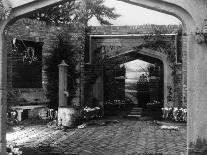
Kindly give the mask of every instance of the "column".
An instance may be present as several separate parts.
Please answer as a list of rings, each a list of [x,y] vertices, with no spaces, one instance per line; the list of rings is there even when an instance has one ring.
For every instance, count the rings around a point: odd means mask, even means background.
[[[68,83],[67,79],[68,75],[67,74],[68,68],[67,68],[68,66],[63,59],[61,63],[59,66],[59,107],[66,107],[67,105],[67,98],[69,94],[67,94],[68,90],[68,85],[67,87]]]
[[[205,42],[201,43],[197,40],[196,39],[196,35],[190,33],[187,37],[187,89],[188,123],[188,132],[187,130],[188,136],[187,134],[188,145],[189,151],[197,151],[201,152],[205,155],[207,148],[207,121],[206,117],[207,107],[206,100],[207,102],[207,66],[206,68],[207,60],[207,46]]]
[[[0,29],[1,34],[0,37],[0,155],[2,155],[6,154],[6,120],[7,118],[6,119],[7,104],[6,106],[7,100],[7,55],[4,45],[5,47],[5,38],[3,32],[5,27],[0,24],[0,26],[2,26]]]

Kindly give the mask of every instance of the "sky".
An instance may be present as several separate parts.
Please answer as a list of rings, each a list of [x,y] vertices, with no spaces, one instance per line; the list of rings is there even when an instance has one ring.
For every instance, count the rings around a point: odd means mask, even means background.
[[[181,24],[181,23],[176,17],[162,13],[155,11],[147,9],[137,6],[123,2],[115,0],[105,0],[105,5],[109,7],[114,7],[117,13],[121,15],[121,17],[120,17],[116,20],[111,21],[113,25],[121,26],[122,25],[134,25],[153,24],[163,25],[176,24]],[[99,26],[98,22],[97,21],[93,19],[94,20],[91,20],[90,24],[94,26]]]
[[[135,82],[139,80],[139,76],[145,72],[147,70],[145,70],[147,66],[149,63],[146,62],[141,60],[133,60],[135,61],[131,61],[124,64],[126,68],[126,83],[129,82]]]

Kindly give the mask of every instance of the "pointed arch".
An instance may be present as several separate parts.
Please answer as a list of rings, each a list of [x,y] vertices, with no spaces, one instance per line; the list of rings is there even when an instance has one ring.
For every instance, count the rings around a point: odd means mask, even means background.
[[[168,0],[118,0],[120,1],[135,5],[149,9],[153,10],[167,14],[171,15],[179,19],[182,23],[185,31],[190,32],[194,31],[196,28],[196,23],[193,17],[190,12],[186,9],[182,7],[182,5],[177,2],[177,5],[176,2],[172,2]]]

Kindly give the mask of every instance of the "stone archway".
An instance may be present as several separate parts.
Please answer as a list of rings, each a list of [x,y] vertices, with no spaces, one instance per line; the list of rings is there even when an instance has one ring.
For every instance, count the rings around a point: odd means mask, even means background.
[[[116,55],[109,57],[109,61],[111,59],[115,59],[118,64],[121,64],[138,59],[149,62],[151,62],[148,60],[152,59],[156,59],[162,62],[163,70],[163,93],[164,107],[168,107],[170,106],[172,107],[174,105],[168,105],[167,97],[168,95],[168,87],[173,85],[173,78],[171,74],[172,70],[170,67],[169,63],[167,60],[167,55],[166,55],[162,53],[157,52],[150,49],[145,48],[139,51],[134,51],[133,49],[125,52],[122,54]],[[126,58],[127,57],[129,58]],[[145,58],[146,57],[148,58]]]
[[[134,60],[141,56],[137,56],[139,55],[150,58],[159,60],[162,64],[164,72],[163,79],[164,90],[163,90],[164,107],[173,107],[173,102],[168,102],[169,94],[171,94],[171,98],[174,98],[174,94],[170,93],[168,88],[172,88],[173,91],[174,87],[174,77],[172,76],[173,68],[171,67],[174,62],[170,62],[173,61],[169,59],[169,57],[172,53],[174,56],[174,51],[176,48],[175,39],[176,41],[176,35],[172,34],[173,35],[164,35],[163,38],[164,41],[169,43],[171,48],[168,52],[163,49],[164,50],[156,49],[152,49],[145,47],[141,46],[146,44],[146,34],[140,34],[138,35],[134,34],[132,35],[91,35],[90,40],[91,40],[90,45],[90,61],[92,65],[97,64],[97,54],[98,55],[103,58],[104,61],[111,60],[113,59],[120,64],[123,63],[130,61],[131,60],[127,60],[121,59],[125,56],[129,58],[128,59]],[[104,98],[103,83],[103,75],[100,73],[98,78],[95,83],[93,87],[94,92],[93,96],[97,98],[98,101],[99,99],[99,104],[102,108],[104,104],[103,102]],[[103,68],[103,64],[99,63],[99,67]],[[139,49],[135,50],[136,48],[134,47],[142,47]],[[156,39],[155,35],[154,38],[152,39]],[[103,60],[98,60],[100,62]]]
[[[207,73],[206,63],[207,61],[207,47],[204,40],[204,35],[207,31],[207,15],[206,8],[207,4],[206,0],[201,0],[197,1],[193,0],[179,0],[174,1],[168,0],[121,0],[121,1],[132,4],[137,5],[168,14],[172,15],[179,18],[183,23],[186,30],[184,34],[183,46],[185,53],[187,50],[187,73],[188,113],[188,146],[193,148],[198,149],[198,151],[206,150],[206,143],[207,137],[206,132],[207,130],[206,119],[207,103],[206,105],[207,95],[207,81],[206,83]],[[0,40],[0,67],[1,71],[0,82],[0,114],[1,112],[0,121],[0,129],[1,153],[5,154],[5,127],[6,97],[6,68],[7,64],[6,59],[6,53],[4,49],[4,29],[8,22],[25,14],[30,12],[41,8],[45,6],[51,5],[62,1],[63,0],[44,0],[40,1],[34,0],[18,0],[20,1],[12,0],[8,0],[11,4],[12,12],[9,18],[0,22],[1,31]]]
[[[207,23],[206,25],[207,17],[207,2],[204,0],[197,1],[191,0],[172,1],[168,0],[157,1],[153,0],[121,0],[121,1],[135,5],[147,8],[168,14],[172,15],[180,19],[182,22],[185,30],[183,34],[183,42],[182,44],[184,56],[186,56],[186,65],[184,68],[183,72],[187,72],[187,80],[186,84],[187,94],[188,121],[187,138],[188,154],[192,150],[200,152],[207,152],[207,134],[206,136],[207,128],[207,120],[205,115],[207,110],[207,106],[206,102],[207,98],[207,85],[206,81],[207,77],[207,68],[205,67],[207,62],[207,48],[205,40],[205,35],[207,32]]]
[[[188,141],[188,150],[195,149],[198,151],[207,150],[206,146],[207,134],[206,136],[207,127],[206,123],[205,114],[207,110],[207,106],[206,102],[207,98],[207,93],[206,76],[207,70],[205,66],[207,61],[207,54],[205,51],[207,50],[206,43],[204,40],[207,29],[207,25],[206,23],[207,19],[206,4],[207,2],[204,0],[197,1],[191,0],[172,1],[168,0],[157,1],[153,0],[120,0],[122,1],[154,10],[169,14],[179,18],[182,21],[185,28],[185,31],[183,35],[183,52],[186,53],[187,60],[186,65],[184,72],[188,71],[187,72],[187,94],[188,116],[188,133],[187,137]]]
[[[207,70],[206,66],[207,58],[207,48],[205,40],[205,35],[207,32],[207,23],[206,25],[207,18],[207,14],[206,10],[207,2],[204,0],[197,1],[193,0],[186,0],[176,1],[164,0],[160,1],[152,0],[121,0],[121,1],[135,5],[143,7],[175,16],[181,20],[184,27],[183,40],[182,46],[183,48],[183,57],[186,57],[186,63],[183,72],[187,72],[187,80],[185,88],[187,91],[188,120],[188,133],[187,137],[188,141],[188,150],[198,149],[198,151],[203,150],[207,150],[207,137],[206,133],[207,129],[205,114],[207,110],[207,106],[206,102],[207,98],[207,88],[206,77]]]

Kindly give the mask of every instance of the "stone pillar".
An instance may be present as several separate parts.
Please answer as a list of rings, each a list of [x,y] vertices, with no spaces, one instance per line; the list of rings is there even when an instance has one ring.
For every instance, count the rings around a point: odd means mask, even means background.
[[[206,117],[207,107],[206,101],[207,103],[207,66],[206,68],[207,60],[207,44],[205,43],[200,43],[196,40],[196,36],[193,34],[189,34],[187,37],[187,71],[187,92],[188,124],[187,136],[188,144],[189,151],[200,152],[201,152],[206,155],[207,151],[207,121]]]
[[[59,66],[59,107],[66,107],[67,105],[67,98],[69,94],[67,94],[68,89],[67,84],[68,86],[67,81],[68,83],[67,78],[67,69],[68,65],[66,64],[64,60],[62,60],[61,64]]]
[[[84,104],[84,94],[85,96],[84,91],[85,87],[84,89],[85,85],[85,69],[84,60],[84,56],[83,51],[80,55],[81,59],[79,60],[81,61],[80,64],[80,75],[81,73],[80,82],[80,105],[83,106]]]
[[[6,154],[6,118],[6,112],[7,104],[6,106],[7,100],[7,54],[5,50],[7,48],[3,47],[6,45],[5,42],[5,37],[3,33],[4,27],[1,27],[0,30],[1,34],[0,35],[0,155],[2,155]]]
[[[183,103],[183,107],[186,107],[187,109],[187,36],[182,36],[182,74],[183,86],[182,90],[183,88],[183,93],[182,91],[183,97],[182,101]]]
[[[18,109],[16,110],[17,112],[17,119],[18,121],[22,121],[22,115],[23,109]]]
[[[67,103],[67,99],[69,95],[68,90],[68,86],[67,88],[68,83],[67,79],[68,75],[67,74],[68,68],[67,68],[68,66],[63,59],[61,63],[59,66],[59,100],[58,117],[58,124],[65,127],[74,127],[76,117],[76,111],[75,109],[68,106]]]

